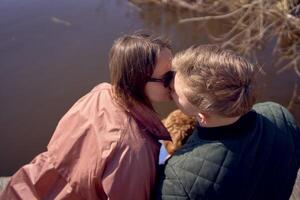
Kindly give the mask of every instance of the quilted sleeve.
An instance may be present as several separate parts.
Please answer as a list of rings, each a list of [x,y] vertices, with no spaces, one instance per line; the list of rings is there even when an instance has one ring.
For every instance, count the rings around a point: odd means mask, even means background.
[[[163,200],[185,200],[189,199],[188,195],[185,190],[178,177],[177,174],[172,165],[168,165],[160,168],[159,173],[158,181],[156,189],[156,199]]]

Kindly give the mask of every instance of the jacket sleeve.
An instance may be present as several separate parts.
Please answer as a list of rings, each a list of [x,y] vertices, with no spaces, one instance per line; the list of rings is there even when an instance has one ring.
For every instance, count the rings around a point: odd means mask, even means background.
[[[159,173],[158,181],[156,189],[156,199],[161,200],[187,200],[189,199],[188,195],[183,186],[173,166],[166,164],[165,166],[161,166]]]
[[[289,200],[297,200],[297,199],[299,200],[300,198],[300,168],[298,171],[297,177],[295,181],[294,187],[293,188],[292,193]]]

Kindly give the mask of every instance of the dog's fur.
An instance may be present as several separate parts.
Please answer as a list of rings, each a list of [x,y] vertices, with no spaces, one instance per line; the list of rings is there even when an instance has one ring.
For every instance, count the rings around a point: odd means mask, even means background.
[[[163,141],[163,143],[168,153],[172,155],[175,151],[183,145],[188,137],[192,132],[194,128],[196,123],[196,118],[192,117],[186,115],[181,111],[177,109],[169,114],[166,118],[162,120],[163,123],[165,127],[166,127],[170,134],[172,141]]]

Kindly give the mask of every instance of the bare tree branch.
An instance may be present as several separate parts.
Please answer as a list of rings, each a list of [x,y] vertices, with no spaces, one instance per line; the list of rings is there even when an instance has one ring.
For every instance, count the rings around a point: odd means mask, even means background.
[[[292,96],[289,103],[287,107],[289,111],[290,110],[291,110],[297,97],[298,85],[299,84],[295,83]]]
[[[252,2],[254,3],[247,4],[242,6],[241,8],[237,9],[234,11],[233,12],[222,15],[214,16],[197,17],[193,18],[182,19],[178,22],[181,23],[185,23],[190,22],[201,21],[214,20],[227,18],[231,17],[240,12],[246,8],[254,6],[254,5],[259,2],[257,1]]]

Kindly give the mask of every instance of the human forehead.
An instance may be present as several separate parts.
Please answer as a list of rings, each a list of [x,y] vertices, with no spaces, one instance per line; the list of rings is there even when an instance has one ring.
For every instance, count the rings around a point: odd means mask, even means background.
[[[198,108],[190,102],[187,98],[186,94],[185,94],[187,90],[190,90],[189,86],[187,86],[187,83],[185,81],[185,77],[184,77],[178,72],[177,72],[174,79],[174,91],[172,92],[175,92],[178,98],[178,99],[181,103],[181,104],[185,106],[186,108],[195,110],[196,112],[198,109]]]
[[[167,48],[163,48],[160,52],[158,56],[157,61],[153,74],[153,76],[157,76],[158,77],[163,75],[167,72],[171,70],[171,64],[173,55],[172,54],[171,50]]]
[[[175,75],[174,80],[174,86],[176,93],[180,94],[178,95],[183,95],[183,90],[185,86],[185,84],[183,80],[181,79],[183,79],[181,75],[179,75],[181,74],[177,72]]]

